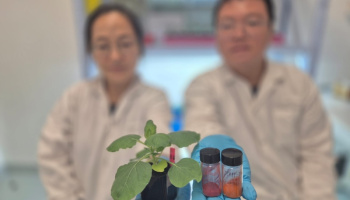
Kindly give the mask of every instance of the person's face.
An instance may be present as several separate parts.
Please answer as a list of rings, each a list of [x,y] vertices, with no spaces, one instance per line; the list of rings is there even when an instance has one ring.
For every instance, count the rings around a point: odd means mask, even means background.
[[[108,84],[117,85],[122,85],[128,83],[133,78],[138,59],[140,54],[140,50],[136,36],[136,35],[128,19],[123,15],[117,12],[109,12],[109,13],[102,15],[96,19],[92,27],[92,35],[91,39],[92,47],[92,55],[99,68],[100,72],[107,80]]]
[[[265,51],[269,44],[273,34],[272,27],[269,21],[269,17],[265,3],[261,0],[232,0],[222,6],[218,14],[216,25],[217,42],[218,48],[225,62],[233,69],[260,62],[265,57]]]

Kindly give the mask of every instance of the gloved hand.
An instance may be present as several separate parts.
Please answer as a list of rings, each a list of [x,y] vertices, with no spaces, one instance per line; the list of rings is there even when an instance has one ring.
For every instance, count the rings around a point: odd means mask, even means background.
[[[242,195],[245,199],[250,200],[256,200],[257,196],[256,192],[251,182],[251,175],[250,166],[247,158],[242,148],[236,144],[236,143],[231,137],[224,135],[212,135],[207,137],[206,137],[199,142],[195,147],[192,153],[191,157],[196,161],[200,162],[200,150],[204,148],[210,147],[219,149],[221,151],[227,148],[235,148],[241,150],[243,154],[243,181],[242,185],[243,191]],[[208,198],[203,195],[202,187],[202,183],[200,182],[193,181],[193,185],[192,200],[232,200],[231,198],[227,198],[222,195],[218,197],[208,197]]]
[[[190,184],[187,184],[186,186],[182,188],[178,188],[177,196],[175,200],[190,200],[191,196],[191,188]]]

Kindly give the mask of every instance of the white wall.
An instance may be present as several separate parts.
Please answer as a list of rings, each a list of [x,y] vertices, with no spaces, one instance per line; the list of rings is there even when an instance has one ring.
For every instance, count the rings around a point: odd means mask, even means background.
[[[1,141],[0,145],[4,147],[5,156],[9,164],[31,165],[36,164],[36,158],[37,144],[41,129],[48,113],[65,88],[80,79],[80,67],[74,20],[72,2],[65,0],[32,0],[28,1],[10,0],[0,0],[0,11],[1,15],[0,22],[0,105],[1,110],[0,114],[0,124],[4,125],[0,131],[0,137]]]
[[[350,0],[331,0],[330,10],[324,40],[323,47],[321,53],[317,76],[317,82],[320,84],[328,84],[338,80],[345,79],[350,80]]]
[[[0,176],[1,178],[2,171],[5,165],[5,160],[4,151],[5,147],[4,144],[5,146],[4,135],[4,129],[5,131],[4,124],[2,118],[2,114],[1,116],[2,110],[0,105]]]

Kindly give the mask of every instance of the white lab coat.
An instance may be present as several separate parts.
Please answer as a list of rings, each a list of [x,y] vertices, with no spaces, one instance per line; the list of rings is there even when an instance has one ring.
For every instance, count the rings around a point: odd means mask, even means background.
[[[39,145],[39,158],[40,174],[48,194],[48,200],[111,200],[110,191],[118,167],[122,165],[127,164],[129,160],[136,157],[135,153],[143,148],[141,144],[136,148],[125,150],[121,150],[115,153],[110,153],[106,149],[114,140],[127,134],[139,134],[143,135],[144,127],[147,120],[152,119],[157,126],[157,131],[167,133],[169,130],[171,115],[169,106],[166,98],[163,92],[145,85],[138,80],[134,82],[123,96],[114,114],[109,115],[109,104],[102,85],[102,79],[98,78],[91,81],[85,81],[76,85],[65,92],[63,96],[58,102],[49,116],[43,130]]]
[[[259,200],[331,200],[335,199],[334,193],[335,179],[333,171],[334,164],[332,154],[332,137],[329,122],[321,103],[317,89],[309,78],[294,67],[288,67],[273,63],[269,63],[256,97],[252,95],[250,84],[226,67],[220,67],[202,75],[193,81],[186,93],[186,118],[185,125],[186,129],[196,131],[202,134],[202,138],[209,134],[223,133],[233,137],[238,144],[243,147],[251,164],[252,182],[256,189]]]

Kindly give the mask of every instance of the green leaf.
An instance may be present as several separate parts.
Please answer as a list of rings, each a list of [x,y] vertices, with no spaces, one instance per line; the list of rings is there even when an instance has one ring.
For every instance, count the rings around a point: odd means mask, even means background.
[[[140,151],[136,154],[136,158],[138,158],[138,159],[143,157],[144,156],[149,153],[151,153],[151,152],[148,148],[144,148],[144,149]],[[144,157],[147,158],[149,157]]]
[[[169,135],[161,133],[159,133],[154,135],[153,135],[148,138],[145,142],[146,145],[151,147],[155,149],[158,149],[162,147],[165,148],[165,147],[169,147],[171,144]]]
[[[126,135],[114,141],[107,149],[108,151],[112,152],[116,152],[120,150],[120,149],[124,149],[131,148],[136,145],[137,141],[142,137],[139,135]]]
[[[138,194],[142,192],[149,182],[151,178],[152,171],[151,164],[140,161],[135,162],[131,162],[118,168],[113,185],[111,190],[111,194],[114,200],[130,200]]]
[[[197,132],[185,131],[179,131],[177,132],[173,132],[169,134],[171,141],[172,144],[174,144],[180,148],[189,146],[190,145],[194,143],[195,143],[199,142],[200,138],[200,134],[196,133]]]
[[[144,134],[146,139],[150,137],[151,136],[156,134],[156,126],[153,122],[152,120],[148,120],[145,126],[144,130]]]
[[[152,165],[152,169],[157,172],[164,172],[164,170],[168,165],[167,161],[162,159],[161,160],[161,161],[156,164],[154,164]]]
[[[169,171],[168,174],[170,181],[173,185],[179,188],[181,188],[188,184],[191,180],[195,179],[198,182],[200,182],[202,178],[202,174],[201,169],[199,163],[194,160],[190,158],[184,158],[177,163],[173,165],[172,166]]]

